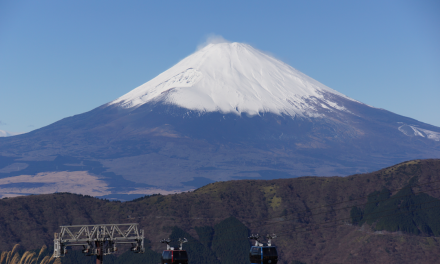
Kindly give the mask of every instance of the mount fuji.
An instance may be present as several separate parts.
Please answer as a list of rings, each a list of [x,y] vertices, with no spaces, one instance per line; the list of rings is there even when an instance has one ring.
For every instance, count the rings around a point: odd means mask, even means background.
[[[440,158],[440,128],[356,101],[324,85],[282,62],[246,44],[236,43],[218,43],[205,46],[153,79],[115,100],[85,113],[63,119],[50,125],[26,134],[0,139],[0,194],[7,196],[55,191],[67,191],[112,198],[122,195],[140,195],[156,193],[170,193],[190,190],[212,182],[239,179],[267,179],[317,175],[322,176],[345,175],[368,172],[411,159]]]

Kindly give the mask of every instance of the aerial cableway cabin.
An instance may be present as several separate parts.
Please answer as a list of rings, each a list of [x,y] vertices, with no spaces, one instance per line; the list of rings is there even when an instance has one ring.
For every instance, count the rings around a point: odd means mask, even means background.
[[[180,243],[179,249],[174,249],[174,247],[170,247],[169,243],[172,241],[169,239],[165,239],[160,242],[165,243],[167,244],[167,250],[164,250],[161,257],[161,264],[188,264],[188,255],[186,251],[182,248],[183,243],[187,242],[186,238],[182,239],[179,239],[179,245]]]
[[[250,252],[250,262],[253,264],[276,264],[278,261],[278,256],[277,252],[276,247],[272,246],[252,246]]]
[[[186,251],[184,250],[164,250],[162,254],[162,264],[188,264],[188,256]]]
[[[277,264],[278,260],[278,255],[277,250],[275,246],[272,246],[271,240],[277,236],[275,234],[271,235],[266,236],[269,240],[267,246],[259,242],[260,236],[258,235],[253,235],[248,238],[256,240],[255,245],[251,247],[250,252],[250,262],[253,264]]]

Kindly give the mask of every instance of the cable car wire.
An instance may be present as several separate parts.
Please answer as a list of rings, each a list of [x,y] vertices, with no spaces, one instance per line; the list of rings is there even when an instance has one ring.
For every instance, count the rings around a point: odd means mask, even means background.
[[[329,223],[327,222],[314,225],[315,229],[311,230],[294,231],[293,233],[296,234],[311,232],[315,232],[319,229],[334,228],[343,225],[347,224],[345,223],[330,225],[326,225]],[[440,208],[440,204],[439,205],[426,208],[422,208],[413,210],[409,210],[404,212],[395,213],[367,219],[368,220],[375,220],[383,218],[388,217],[420,211],[436,208]],[[435,202],[440,202],[437,198],[433,198],[433,200],[429,202],[425,202],[414,205],[414,204],[398,208],[394,208],[389,210],[384,210],[377,212],[367,214],[367,216],[390,211],[393,211],[397,209],[408,208],[419,206],[425,204],[429,204]],[[227,242],[236,241],[243,241],[247,240],[248,241],[250,237],[246,239],[214,239],[205,242],[211,242],[211,244],[214,240]],[[292,232],[278,232],[278,237],[292,236]],[[202,243],[202,241],[191,241],[190,243]],[[332,222],[348,219],[347,217],[343,219],[333,220]],[[272,246],[272,247],[276,249],[276,246]]]
[[[365,215],[363,216],[369,216],[381,213],[398,210],[401,209],[410,207],[414,207],[426,204],[428,204],[436,202],[440,202],[438,199],[434,198],[436,200],[433,200],[429,202],[425,202],[402,207],[389,209],[376,212]],[[351,217],[345,217],[347,218],[342,218],[334,220],[333,220],[330,222],[335,222],[344,220],[351,219]],[[416,211],[418,210],[408,210],[408,211],[400,213],[398,213],[395,215],[408,213],[410,212]],[[366,220],[376,220],[382,218],[387,216],[380,216],[381,217],[374,218],[370,218]],[[310,224],[313,225],[323,225],[331,223],[329,222],[322,222],[324,223]],[[432,208],[439,207],[440,207],[440,205],[436,206],[435,206]],[[424,209],[417,209],[420,210],[426,210]],[[302,228],[307,228],[305,227],[299,227]],[[427,208],[425,209],[429,209],[431,208]],[[386,215],[388,216],[392,216],[390,215]]]
[[[375,220],[386,217],[398,215],[407,213],[412,212],[426,210],[426,209],[439,208],[440,206],[439,204],[438,206],[434,206],[432,207],[408,211],[395,214],[393,214],[382,216],[376,218],[368,219],[371,220]],[[325,226],[321,228],[331,228],[336,227],[341,225],[345,225],[347,223],[340,223],[342,224],[337,224],[330,226]],[[297,231],[294,233],[302,233],[315,231],[316,229],[315,230],[311,230]]]
[[[329,204],[314,208],[301,211],[289,214],[287,215],[302,213],[306,212],[310,212],[313,210],[317,210],[326,207],[330,207],[330,206],[342,204],[351,202],[364,199],[365,198],[367,198],[380,195],[380,192],[379,194],[373,195],[368,195],[360,197],[359,198],[348,201],[339,202],[337,203]],[[429,184],[434,183],[440,182],[440,180],[438,181],[427,182],[422,184],[417,184],[398,189],[392,190],[390,190],[390,192],[394,192],[406,189],[415,187],[416,186],[421,186]],[[364,204],[358,204],[361,205],[365,205],[371,203],[369,202],[368,202]],[[279,217],[273,217],[275,218],[270,218],[272,219],[277,218]],[[438,190],[439,189],[434,189],[434,190]],[[433,190],[429,190],[432,191],[434,191]],[[419,192],[420,193],[423,191]],[[341,209],[336,209],[339,210]],[[247,222],[250,223],[252,222]]]
[[[380,192],[379,194],[373,195],[368,195],[364,196],[348,201],[344,201],[325,205],[305,210],[299,211],[285,215],[286,216],[294,214],[309,212],[323,208],[341,204],[348,203],[355,201],[360,200],[371,197],[380,195]],[[388,190],[391,192],[396,192],[402,190],[419,186],[428,185],[426,184],[436,183],[440,182],[440,180],[438,181],[432,181],[419,184],[415,184],[401,188],[392,190]],[[224,219],[222,218],[215,218],[195,217],[179,217],[179,219],[199,219],[203,220],[210,219]],[[159,218],[176,218],[176,216],[162,216]],[[254,220],[252,221],[245,221],[248,223],[258,222],[260,220]],[[372,202],[366,202],[368,203],[360,204],[359,204],[355,206],[365,205],[370,203]],[[344,207],[346,208],[334,209],[332,211],[345,209],[348,207]],[[271,217],[273,218],[268,218],[268,220],[278,218],[280,217]],[[432,189],[434,190],[430,190],[430,191],[439,190],[437,189]],[[392,197],[385,199],[389,199],[394,198],[394,196]],[[318,213],[318,214],[327,213],[325,212],[320,212],[322,213]],[[421,193],[424,191],[421,191],[416,194]],[[297,219],[301,219],[299,218],[295,218],[291,220]],[[245,217],[240,219],[245,220]],[[314,215],[318,215],[316,214],[311,214]],[[386,201],[384,200],[380,200],[382,201]],[[375,202],[381,202],[377,201]]]
[[[382,216],[367,219],[370,220],[375,220],[386,217],[404,214],[412,212],[421,211],[440,207],[440,205],[436,205],[438,206],[434,206],[426,208],[422,208],[414,210],[410,210],[393,214],[390,214]],[[320,228],[316,228],[313,230],[306,230],[296,231],[297,227],[293,232],[277,232],[277,237],[284,236],[281,234],[301,233],[312,232],[317,230]],[[336,227],[341,225],[345,225],[348,223],[342,223],[328,226],[324,226],[324,225],[331,224],[330,222],[323,222],[325,223],[310,224],[314,226],[312,227],[323,226],[322,228],[329,228]],[[420,205],[432,203],[437,201],[432,201],[428,202],[420,203],[416,205],[405,206],[407,207],[394,208],[390,210],[386,210],[378,212],[372,213],[375,214],[383,212],[392,211],[398,209],[417,206]],[[203,241],[203,242],[210,242],[215,241],[213,240],[220,241],[238,241],[249,240],[247,239],[213,239],[209,241]],[[335,220],[331,221],[334,222],[344,220],[352,218],[350,217],[348,218],[343,218]],[[199,240],[195,240],[197,241],[188,241],[188,243],[203,243]],[[435,199],[439,202],[440,202],[438,199],[434,198]],[[308,228],[306,227],[300,227],[303,228]],[[371,215],[373,214],[369,214],[367,215]]]
[[[355,205],[358,206],[372,204],[386,201],[394,199],[399,198],[410,196],[414,196],[421,193],[425,193],[422,191],[419,192],[407,195],[403,195],[396,197],[390,197],[390,198],[377,201],[361,204]],[[345,208],[334,209],[334,210],[317,213],[309,215],[308,216],[295,218],[289,219],[289,221],[302,219],[306,217],[310,217],[326,213],[338,211],[345,209],[349,209],[351,207],[343,207]],[[440,190],[440,188],[435,188],[437,189],[433,189],[430,191]],[[282,222],[276,222],[279,223],[284,223]],[[266,225],[262,225],[260,226],[264,226]],[[270,218],[273,219],[275,218]],[[269,225],[271,224],[266,224]],[[434,199],[436,199],[435,197]],[[276,224],[275,222],[274,224]]]

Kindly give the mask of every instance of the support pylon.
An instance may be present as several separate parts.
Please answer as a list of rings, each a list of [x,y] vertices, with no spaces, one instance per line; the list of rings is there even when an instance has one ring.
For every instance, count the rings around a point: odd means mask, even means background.
[[[104,257],[103,250],[103,243],[100,241],[96,241],[97,254],[96,259],[96,264],[103,264],[103,255]]]

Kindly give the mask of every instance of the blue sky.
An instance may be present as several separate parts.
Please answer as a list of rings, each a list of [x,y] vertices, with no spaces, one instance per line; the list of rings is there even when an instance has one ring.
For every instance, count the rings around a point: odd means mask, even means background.
[[[211,34],[220,35],[230,41],[247,43],[273,55],[320,82],[356,100],[440,127],[440,0],[397,1],[276,1],[113,1],[83,0],[67,1],[54,0],[24,1],[16,0],[10,1],[0,0],[0,131],[27,132],[50,124],[65,117],[85,112],[117,98],[154,77],[190,54]]]

